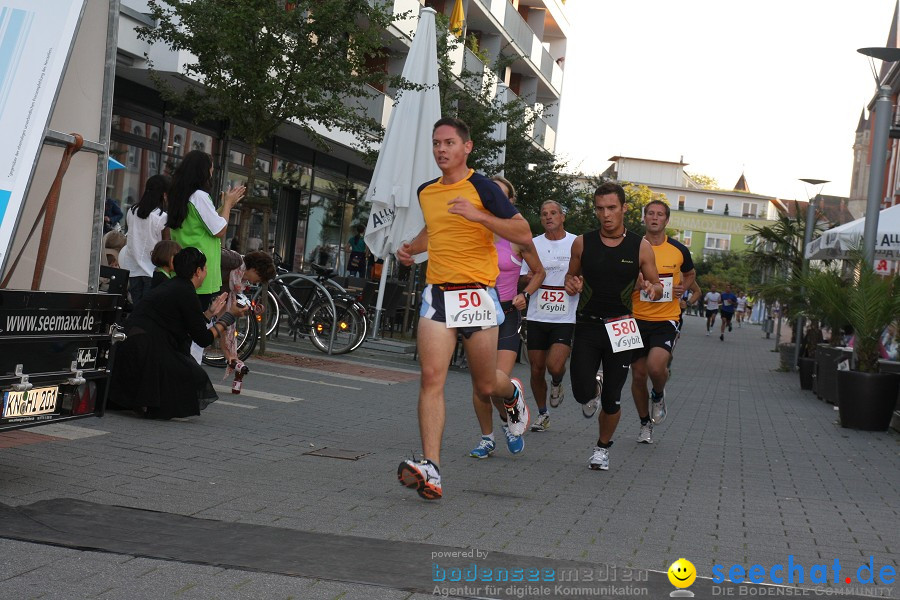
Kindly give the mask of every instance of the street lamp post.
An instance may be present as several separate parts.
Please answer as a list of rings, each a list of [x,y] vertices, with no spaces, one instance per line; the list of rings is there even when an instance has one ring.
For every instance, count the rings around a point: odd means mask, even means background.
[[[891,88],[878,83],[879,87],[874,109],[875,115],[870,173],[863,236],[863,249],[865,258],[870,265],[874,263],[875,246],[879,214],[883,197],[885,166],[887,159],[887,146],[891,123],[892,104],[891,97]],[[887,62],[895,62],[900,60],[900,48],[881,48],[875,47],[857,49],[861,54]]]
[[[803,244],[801,252],[803,253],[801,274],[804,278],[808,274],[809,268],[809,260],[805,258],[805,250],[808,244],[811,242],[816,220],[816,211],[811,201],[816,197],[807,193],[808,200],[806,218],[804,238]],[[805,320],[802,315],[797,317],[795,336],[794,366],[798,365],[801,349],[803,332],[805,325]],[[820,193],[825,184],[829,182],[828,180],[821,180],[809,178],[802,178],[799,180],[811,186],[819,186],[818,194]],[[805,294],[805,288],[801,285],[800,291],[801,295]]]

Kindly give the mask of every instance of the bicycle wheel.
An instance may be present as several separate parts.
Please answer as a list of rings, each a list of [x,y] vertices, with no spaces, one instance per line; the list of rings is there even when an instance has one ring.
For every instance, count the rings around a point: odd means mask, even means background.
[[[258,330],[254,315],[248,314],[237,319],[235,328],[233,334],[236,339],[236,346],[239,358],[243,360],[249,356],[256,344],[258,334]],[[202,360],[204,364],[215,367],[223,368],[226,366],[226,362],[222,345],[222,338],[217,337],[209,347],[205,348]]]
[[[262,320],[265,325],[265,335],[268,336],[274,332],[279,323],[281,315],[281,310],[279,302],[273,292],[270,289],[267,294],[266,300],[262,314]]]
[[[331,354],[341,354],[349,352],[360,346],[365,336],[366,330],[365,318],[360,312],[360,308],[357,303],[342,299],[335,299],[334,303],[337,316],[335,320],[330,304],[326,302],[319,302],[311,308],[307,322],[310,333],[310,339],[314,346],[321,351],[327,353],[333,325],[338,324],[334,330],[334,341]]]

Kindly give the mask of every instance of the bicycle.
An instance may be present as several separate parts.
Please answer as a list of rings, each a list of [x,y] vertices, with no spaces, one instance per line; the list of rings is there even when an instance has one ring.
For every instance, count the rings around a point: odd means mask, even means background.
[[[288,272],[279,266],[279,275],[269,283],[268,291],[264,303],[261,297],[261,287],[254,290],[251,299],[254,307],[262,307],[255,312],[265,334],[269,337],[277,336],[282,322],[286,322],[288,333],[295,341],[299,337],[307,337],[318,350],[328,353],[333,329],[334,337],[331,354],[341,354],[351,352],[360,346],[365,338],[368,327],[365,307],[344,288],[332,279],[335,271],[312,264],[315,276]]]

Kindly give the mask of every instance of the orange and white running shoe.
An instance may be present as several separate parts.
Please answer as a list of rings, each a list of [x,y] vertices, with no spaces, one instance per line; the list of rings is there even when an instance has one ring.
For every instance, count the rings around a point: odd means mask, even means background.
[[[408,459],[401,462],[398,468],[397,475],[401,484],[409,488],[415,489],[422,498],[429,500],[440,499],[442,495],[441,478],[438,468],[432,461],[425,459],[419,461]]]

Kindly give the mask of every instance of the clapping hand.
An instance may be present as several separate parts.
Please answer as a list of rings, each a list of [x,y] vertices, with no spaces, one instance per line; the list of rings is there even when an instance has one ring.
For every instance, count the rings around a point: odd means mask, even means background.
[[[205,314],[208,318],[217,317],[223,313],[226,305],[228,293],[224,292],[212,300],[208,310]]]
[[[246,192],[246,186],[241,185],[230,189],[226,192],[222,192],[223,203],[232,207],[242,200]]]

